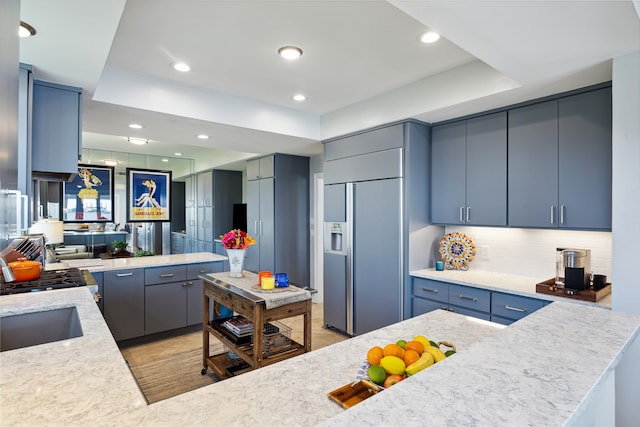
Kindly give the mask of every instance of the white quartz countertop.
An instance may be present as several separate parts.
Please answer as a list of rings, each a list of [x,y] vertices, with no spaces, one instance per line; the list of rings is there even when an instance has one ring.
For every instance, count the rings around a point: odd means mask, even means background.
[[[429,313],[147,406],[89,292],[83,288],[62,290],[0,297],[0,316],[76,304],[80,313],[84,336],[68,340],[0,353],[0,425],[118,426],[123,425],[163,426],[187,425],[308,426],[320,424],[342,426],[367,425],[550,425],[562,425],[581,413],[606,376],[611,375],[622,355],[640,333],[640,316],[558,301],[507,327],[440,310]],[[435,341],[452,341],[458,348],[457,354],[347,410],[328,399],[327,393],[351,382],[370,347],[413,337],[419,333]]]
[[[98,272],[111,270],[130,269],[160,266],[185,264],[222,261],[227,260],[226,256],[215,254],[208,252],[202,252],[198,253],[163,255],[140,257],[104,259],[97,258],[89,259],[67,260],[60,263],[47,264],[45,268],[49,270],[72,268],[84,269],[93,272]]]
[[[536,277],[524,276],[472,269],[467,271],[453,270],[436,271],[435,269],[423,269],[409,272],[411,276],[443,281],[490,290],[537,298],[541,300],[571,302],[591,306],[611,308],[611,294],[604,297],[596,303],[563,297],[550,295],[536,292],[536,284],[544,281],[550,279],[550,277]]]

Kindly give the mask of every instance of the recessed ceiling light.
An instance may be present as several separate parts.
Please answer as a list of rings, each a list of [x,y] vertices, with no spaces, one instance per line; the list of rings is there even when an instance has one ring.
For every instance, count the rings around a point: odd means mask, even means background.
[[[168,162],[169,160],[165,158],[161,159],[162,162]]]
[[[440,39],[440,35],[432,31],[429,31],[421,35],[420,40],[421,42],[426,43],[433,43]]]
[[[139,138],[135,137],[128,137],[128,142],[129,142],[135,145],[144,145],[148,143],[149,142],[148,139]]]
[[[182,153],[178,152],[177,152],[173,154],[177,156],[182,156]]]
[[[114,160],[104,160],[104,163],[109,166],[117,166],[118,164],[118,162]]]
[[[187,72],[191,70],[190,66],[187,64],[183,62],[176,62],[178,63],[173,63],[172,66],[175,70],[182,72]]]
[[[302,49],[299,48],[294,46],[285,46],[278,49],[278,54],[285,59],[292,60],[299,58],[302,54],[303,53]]]
[[[37,33],[36,32],[35,28],[25,22],[21,21],[20,20],[20,24],[18,33],[19,37],[23,38],[33,36]]]
[[[209,136],[205,134],[198,134],[197,137],[199,139],[209,139]]]
[[[141,129],[144,127],[140,124],[134,123],[131,123],[130,125],[129,123],[129,127],[133,129]]]
[[[295,94],[292,98],[296,101],[302,102],[300,101],[304,101],[308,98],[305,95],[301,94]]]

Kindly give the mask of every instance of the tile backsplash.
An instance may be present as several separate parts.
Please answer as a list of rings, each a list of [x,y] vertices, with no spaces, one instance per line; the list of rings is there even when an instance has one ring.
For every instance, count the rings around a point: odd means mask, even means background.
[[[612,232],[524,229],[479,227],[449,226],[444,229],[446,233],[457,231],[467,234],[475,243],[477,253],[470,265],[470,269],[475,269],[527,276],[543,279],[555,277],[556,253],[556,247],[591,249],[591,268],[595,274],[604,274],[610,279],[611,273]]]

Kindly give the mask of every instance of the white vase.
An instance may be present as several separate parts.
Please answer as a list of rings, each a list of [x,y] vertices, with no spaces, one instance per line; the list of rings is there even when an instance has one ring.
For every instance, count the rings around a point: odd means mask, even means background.
[[[228,259],[229,260],[230,272],[229,277],[239,278],[244,276],[242,274],[245,256],[246,250],[244,249],[227,249]]]

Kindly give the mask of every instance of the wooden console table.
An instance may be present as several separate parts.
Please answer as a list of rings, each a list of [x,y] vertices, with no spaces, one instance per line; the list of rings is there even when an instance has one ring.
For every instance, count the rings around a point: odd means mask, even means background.
[[[209,355],[209,338],[210,334],[217,338],[241,359],[249,365],[249,369],[256,369],[307,352],[311,350],[311,297],[309,292],[295,287],[296,294],[293,298],[291,292],[275,292],[267,294],[251,290],[252,285],[259,283],[257,274],[244,271],[244,278],[231,278],[228,272],[210,274],[199,276],[203,281],[203,363],[202,376],[210,366],[219,377],[225,378],[230,376],[228,369],[234,366],[227,352],[215,355]],[[283,351],[270,354],[263,353],[263,327],[265,323],[296,316],[302,315],[304,319],[303,344],[298,343],[291,339],[291,345]],[[254,328],[252,342],[237,344],[224,334],[214,328],[210,316],[210,305],[212,300],[225,306],[253,322]]]

